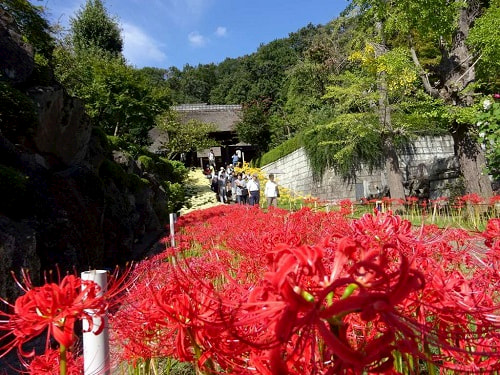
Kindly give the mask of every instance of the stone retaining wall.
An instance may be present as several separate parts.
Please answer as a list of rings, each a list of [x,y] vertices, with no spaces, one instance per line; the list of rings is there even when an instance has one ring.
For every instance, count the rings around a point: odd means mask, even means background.
[[[300,195],[310,195],[325,200],[349,199],[358,200],[364,197],[369,198],[384,194],[387,190],[385,173],[381,170],[376,170],[371,173],[367,170],[361,170],[353,181],[345,181],[332,170],[325,171],[321,181],[313,182],[311,169],[304,149],[298,149],[292,153],[261,168],[266,173],[277,172],[276,177],[279,184]],[[438,137],[421,137],[399,153],[400,168],[403,173],[407,195],[416,195],[433,199],[447,194],[450,186],[457,182],[459,174],[458,162],[455,157],[452,136],[440,136]]]

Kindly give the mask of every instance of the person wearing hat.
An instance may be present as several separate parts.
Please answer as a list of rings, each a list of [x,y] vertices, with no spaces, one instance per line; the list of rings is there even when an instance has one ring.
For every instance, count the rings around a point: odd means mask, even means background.
[[[247,186],[249,193],[249,204],[252,205],[259,205],[260,201],[260,185],[257,174],[253,174],[251,179],[248,181]]]
[[[225,168],[223,167],[222,166],[219,170],[218,174],[218,178],[220,178],[221,175],[224,171],[225,173]]]

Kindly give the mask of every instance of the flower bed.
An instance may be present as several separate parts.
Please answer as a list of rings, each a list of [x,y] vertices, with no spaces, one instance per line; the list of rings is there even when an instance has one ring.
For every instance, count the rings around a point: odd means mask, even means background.
[[[132,361],[161,357],[171,357],[192,363],[203,373],[270,374],[351,373],[437,373],[441,370],[478,372],[499,369],[499,315],[500,219],[493,220],[482,238],[461,230],[440,230],[434,225],[413,228],[409,222],[390,214],[366,215],[358,220],[350,220],[338,212],[315,212],[305,209],[292,213],[277,208],[266,213],[258,208],[234,205],[197,211],[180,218],[178,225],[178,246],[140,264],[135,272],[141,277],[127,297],[127,306],[113,317],[116,344],[121,343],[121,361]]]
[[[358,219],[346,218],[350,211],[315,212],[307,208],[294,212],[271,208],[267,213],[256,206],[222,205],[208,209],[195,211],[179,218],[176,236],[177,246],[135,266],[125,294],[119,295],[120,307],[110,314],[114,366],[139,373],[162,357],[192,363],[198,373],[277,374],[401,373],[435,374],[439,373],[500,371],[500,287],[500,219],[492,219],[483,234],[472,234],[461,229],[440,230],[435,224],[412,228],[412,223],[390,213],[367,214]]]

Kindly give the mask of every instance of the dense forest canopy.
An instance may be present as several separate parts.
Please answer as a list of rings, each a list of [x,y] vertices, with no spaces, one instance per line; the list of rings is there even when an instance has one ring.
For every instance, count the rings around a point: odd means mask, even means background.
[[[353,0],[341,14],[326,25],[307,25],[284,38],[260,45],[254,53],[236,58],[228,58],[218,64],[185,65],[182,69],[155,67],[138,69],[127,63],[122,54],[122,41],[117,20],[108,14],[103,1],[90,0],[72,17],[71,28],[65,36],[50,37],[43,17],[31,19],[24,0],[7,0],[3,6],[12,12],[37,51],[55,68],[57,79],[64,84],[70,93],[85,100],[89,116],[107,132],[139,144],[148,144],[147,134],[169,110],[170,105],[187,103],[244,104],[244,113],[237,129],[241,141],[257,140],[258,151],[264,152],[301,133],[316,176],[326,168],[334,168],[347,178],[354,175],[361,165],[382,166],[392,172],[391,191],[397,192],[401,174],[395,152],[399,146],[419,135],[441,133],[453,134],[465,179],[478,182],[466,186],[467,191],[489,195],[492,191],[485,186],[485,155],[488,159],[489,173],[498,178],[500,161],[497,151],[499,107],[494,95],[500,91],[499,40],[500,0],[481,0],[457,1],[434,0],[425,2],[376,0]],[[31,8],[40,16],[40,8]]]

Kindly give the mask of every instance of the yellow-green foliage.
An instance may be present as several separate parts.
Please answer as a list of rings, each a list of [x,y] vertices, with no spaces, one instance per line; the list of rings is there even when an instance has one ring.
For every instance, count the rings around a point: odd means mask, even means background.
[[[171,170],[170,181],[174,182],[181,183],[187,179],[189,171],[183,163],[179,161],[172,160],[168,160],[160,157],[160,160],[165,163],[167,163],[171,166]]]
[[[146,172],[153,173],[155,169],[155,163],[152,157],[145,155],[141,155],[138,157],[138,161],[142,166]]]
[[[170,213],[179,211],[182,207],[184,203],[185,199],[185,190],[183,186],[179,183],[173,183],[169,181],[164,181],[162,185],[165,189],[167,196],[167,200],[168,198],[166,210]]]
[[[109,136],[108,134],[107,138],[112,150],[126,150],[128,146],[128,144],[123,138],[115,136]]]
[[[266,153],[262,155],[259,159],[256,160],[255,165],[260,167],[266,165],[279,159],[295,151],[301,147],[301,138],[299,134],[281,144],[277,147],[272,149]]]
[[[31,201],[28,189],[29,177],[16,169],[2,165],[0,165],[0,213],[13,217],[19,217],[20,214],[24,213],[28,213],[31,207]]]

